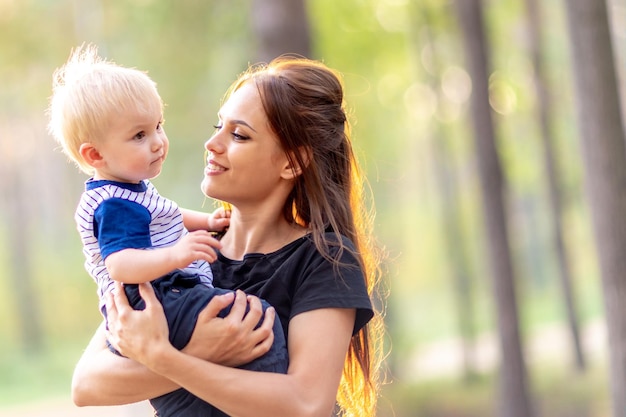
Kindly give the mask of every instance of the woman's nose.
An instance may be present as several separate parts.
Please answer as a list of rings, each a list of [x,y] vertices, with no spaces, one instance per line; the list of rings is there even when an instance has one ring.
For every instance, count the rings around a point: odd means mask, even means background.
[[[217,132],[211,136],[205,143],[204,146],[207,151],[214,153],[218,153],[223,152],[223,145],[221,145],[218,136],[218,132]]]

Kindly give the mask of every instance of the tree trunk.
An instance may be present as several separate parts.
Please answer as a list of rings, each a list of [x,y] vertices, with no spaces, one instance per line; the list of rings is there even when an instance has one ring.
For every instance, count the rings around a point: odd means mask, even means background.
[[[488,95],[488,54],[483,30],[482,7],[480,0],[456,0],[456,6],[464,40],[469,72],[473,82],[471,101],[471,110],[479,174],[482,190],[484,220],[487,231],[489,260],[492,278],[494,295],[497,309],[497,322],[500,345],[501,362],[499,387],[500,391],[498,415],[504,417],[529,417],[533,415],[527,387],[526,367],[522,351],[519,327],[518,312],[503,195],[504,179],[495,144],[495,136]]]
[[[566,311],[576,366],[578,370],[585,370],[585,360],[580,339],[578,317],[572,286],[572,281],[567,253],[564,243],[562,221],[563,216],[562,203],[562,198],[559,185],[560,179],[551,130],[552,116],[552,102],[544,71],[544,64],[542,56],[543,28],[538,0],[526,0],[529,24],[528,32],[531,40],[531,51],[535,72],[535,82],[541,135],[544,151],[544,164],[548,189],[552,230],[551,231],[552,245],[556,252],[560,280]]]
[[[283,54],[295,54],[310,58],[311,52],[311,46],[310,33],[305,0],[252,0],[252,26],[257,42],[257,61],[267,62]]]
[[[626,409],[626,316],[622,307],[626,294],[626,280],[623,275],[626,270],[626,223],[624,217],[626,210],[626,159],[625,138],[618,93],[619,89],[616,74],[606,4],[604,0],[567,0],[567,8],[577,94],[578,119],[580,123],[585,175],[585,186],[590,205],[601,274],[608,334],[610,383],[611,383],[613,415],[621,417]]]
[[[35,256],[31,249],[30,226],[33,222],[27,218],[34,213],[28,207],[32,200],[28,201],[25,191],[29,189],[16,167],[12,166],[12,173],[4,184],[7,188],[7,200],[9,208],[9,216],[7,220],[8,234],[11,243],[10,250],[10,259],[9,280],[13,295],[12,300],[16,306],[16,316],[21,338],[22,351],[35,354],[41,351],[43,347],[43,336],[37,292],[33,280],[32,264]]]
[[[474,321],[475,316],[470,268],[465,251],[462,229],[460,209],[458,179],[452,161],[453,157],[448,149],[446,141],[450,139],[439,129],[439,134],[434,136],[433,150],[434,154],[435,177],[442,196],[442,223],[446,252],[450,261],[450,265],[458,324],[458,328],[462,342],[463,371],[465,380],[470,382],[476,374],[475,330]]]
[[[442,228],[446,253],[448,254],[457,319],[457,326],[462,343],[463,375],[465,381],[471,381],[477,373],[476,356],[476,332],[474,320],[475,316],[472,275],[463,236],[462,209],[459,185],[460,181],[458,169],[455,164],[454,156],[450,149],[449,142],[453,139],[453,135],[446,123],[439,123],[435,128],[432,136],[434,167],[434,174],[441,197],[442,215]],[[432,34],[434,18],[428,6],[417,6],[411,11],[412,27],[422,28],[416,36],[422,37],[421,41],[416,42],[413,48],[418,52],[418,46],[429,45],[432,51],[432,67],[435,75],[425,75],[434,91],[440,91],[439,82],[442,69],[436,44],[433,39],[436,35]],[[439,102],[445,101],[443,94],[439,94]]]

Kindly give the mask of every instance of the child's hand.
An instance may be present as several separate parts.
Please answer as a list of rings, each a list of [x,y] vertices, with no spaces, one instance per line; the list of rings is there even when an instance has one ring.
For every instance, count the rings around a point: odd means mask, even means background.
[[[224,207],[220,207],[213,212],[208,214],[208,231],[217,232],[221,232],[226,230],[230,224],[230,217],[231,213],[230,210],[225,210]]]
[[[175,262],[176,268],[184,268],[196,260],[204,260],[210,263],[215,261],[217,257],[216,252],[214,248],[221,248],[221,243],[211,235],[209,231],[200,230],[187,233],[180,241],[171,247],[171,252]]]

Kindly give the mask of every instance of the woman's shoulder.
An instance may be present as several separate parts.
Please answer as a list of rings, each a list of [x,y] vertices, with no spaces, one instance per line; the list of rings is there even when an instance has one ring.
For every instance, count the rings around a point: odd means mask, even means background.
[[[341,244],[342,247],[352,250],[355,250],[355,243],[345,235],[332,232],[324,232],[324,236],[331,246],[335,246],[340,247],[336,244]]]
[[[355,244],[346,236],[332,232],[324,232],[320,237],[320,243],[324,248],[324,252],[332,257],[336,256],[339,252],[348,256],[353,256],[356,252]],[[276,252],[278,254],[308,256],[318,258],[327,258],[324,253],[320,252],[320,248],[316,245],[315,238],[311,232],[301,238],[285,246]]]
[[[373,315],[371,303],[365,283],[363,272],[354,243],[345,236],[327,231],[323,237],[327,243],[331,259],[319,252],[312,239],[308,239],[306,244],[302,246],[303,254],[306,250],[306,262],[297,262],[292,265],[295,269],[290,272],[289,279],[293,286],[293,292],[290,297],[293,302],[291,316],[312,310],[323,308],[357,308],[357,315],[354,331],[358,331]],[[336,261],[332,260],[337,255]]]

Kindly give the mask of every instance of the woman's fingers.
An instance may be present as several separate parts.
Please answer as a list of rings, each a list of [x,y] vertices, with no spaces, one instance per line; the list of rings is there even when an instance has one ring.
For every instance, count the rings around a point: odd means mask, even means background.
[[[143,283],[138,285],[139,292],[144,301],[146,306],[144,310],[134,310],[130,305],[122,284],[116,282],[113,295],[107,296],[107,320],[109,329],[107,336],[111,345],[124,355],[147,365],[147,358],[143,357],[150,351],[144,346],[153,346],[159,343],[169,343],[167,322],[161,304],[157,298],[151,283]]]
[[[238,345],[232,343],[232,332],[232,326],[225,326],[225,320],[218,316],[223,309],[231,305],[235,297],[235,292],[227,292],[225,294],[214,296],[203,310],[200,312],[190,340],[183,350],[184,352],[197,357],[217,363],[231,365],[230,355]],[[240,365],[236,361],[233,365]]]
[[[114,289],[112,292],[113,297],[112,298],[113,308],[117,310],[126,308],[130,308],[122,283],[118,281],[114,281]],[[108,313],[108,308],[107,311]]]
[[[248,311],[244,319],[245,323],[252,328],[256,328],[263,317],[263,307],[261,301],[258,297],[247,295],[246,299]]]
[[[255,334],[256,333],[260,340],[255,346],[253,350],[253,354],[256,358],[266,353],[271,349],[274,339],[273,327],[275,319],[275,310],[273,307],[269,307],[265,312],[263,322],[259,328],[255,330]]]
[[[114,284],[114,290],[106,294],[107,327],[106,328],[107,338],[109,342],[116,350],[120,351],[118,332],[116,326],[117,326],[120,314],[119,315],[118,306],[124,309],[124,304],[128,305],[128,301],[121,283],[116,281]]]
[[[240,290],[235,290],[235,299],[232,306],[231,311],[225,319],[228,320],[239,322],[243,321],[245,314],[246,316],[247,304],[247,298],[245,294]]]
[[[144,301],[146,305],[146,309],[150,309],[161,308],[162,310],[162,306],[157,298],[153,286],[149,283],[142,283],[138,285],[139,293],[141,297]]]
[[[182,350],[187,353],[220,364],[230,366],[237,366],[247,363],[269,351],[274,339],[272,330],[274,322],[275,314],[273,309],[269,309],[266,318],[259,327],[259,323],[263,315],[262,302],[256,297],[249,297],[241,291],[236,291],[214,297],[200,314],[189,344]],[[220,311],[232,304],[230,313],[222,319],[218,315]]]
[[[229,306],[233,301],[235,295],[234,292],[228,292],[228,293],[221,295],[216,296],[212,298],[205,308],[199,313],[198,322],[206,322],[211,320],[217,317],[220,311]]]
[[[117,320],[118,313],[117,312],[117,307],[114,296],[111,292],[107,292],[105,296],[105,302],[107,314],[107,317],[108,321],[113,321]]]
[[[273,328],[275,317],[275,311],[273,307],[269,307],[264,313],[262,301],[258,297],[249,295],[246,296],[247,312],[243,320],[243,324],[245,328],[250,329],[250,341],[253,345],[251,354],[255,357],[260,356],[270,350],[274,339]]]

